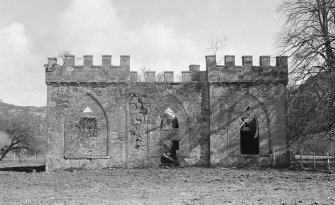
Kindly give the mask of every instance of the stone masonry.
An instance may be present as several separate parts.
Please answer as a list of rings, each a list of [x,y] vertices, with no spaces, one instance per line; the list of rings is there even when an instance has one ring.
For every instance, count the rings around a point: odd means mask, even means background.
[[[176,150],[176,159],[178,166],[270,166],[274,164],[284,166],[288,164],[288,150],[286,108],[286,87],[288,80],[288,59],[284,56],[277,57],[275,66],[270,66],[270,56],[260,56],[260,66],[253,66],[253,56],[242,56],[242,66],[235,66],[235,56],[225,56],[225,65],[217,65],[215,56],[206,56],[206,71],[200,71],[200,65],[190,65],[189,71],[182,71],[182,82],[174,82],[174,73],[170,71],[164,72],[164,81],[156,82],[154,70],[146,73],[146,82],[138,82],[136,71],[130,71],[130,56],[120,56],[120,66],[111,65],[111,55],[102,55],[102,65],[93,65],[93,56],[87,54],[83,58],[83,65],[75,65],[74,55],[65,56],[63,65],[57,64],[57,58],[49,58],[45,70],[47,89],[47,126],[48,150],[46,166],[48,170],[72,168],[133,168],[158,167],[162,162],[162,156],[167,154],[167,148],[173,143]]]

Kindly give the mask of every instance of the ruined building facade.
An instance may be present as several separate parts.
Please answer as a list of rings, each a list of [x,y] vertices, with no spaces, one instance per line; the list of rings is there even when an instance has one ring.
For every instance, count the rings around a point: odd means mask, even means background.
[[[109,168],[114,167],[129,168],[157,167],[164,162],[164,157],[175,161],[177,166],[257,166],[286,165],[288,161],[288,150],[286,108],[286,87],[288,80],[288,59],[284,56],[277,57],[275,66],[270,66],[270,56],[260,56],[258,66],[253,66],[253,56],[242,56],[242,66],[235,66],[235,56],[225,56],[223,65],[217,65],[215,56],[206,56],[206,71],[200,71],[199,65],[190,65],[189,71],[182,71],[182,82],[174,82],[174,72],[164,72],[164,81],[157,82],[153,71],[146,72],[146,82],[138,82],[137,72],[130,71],[130,56],[120,56],[120,66],[111,65],[112,56],[103,55],[101,65],[93,65],[93,56],[88,55],[83,57],[83,65],[75,65],[75,56],[67,55],[62,66],[57,63],[57,58],[48,58],[48,63],[45,67],[47,90],[47,136],[48,140],[47,169],[52,170],[74,167],[91,168]]]

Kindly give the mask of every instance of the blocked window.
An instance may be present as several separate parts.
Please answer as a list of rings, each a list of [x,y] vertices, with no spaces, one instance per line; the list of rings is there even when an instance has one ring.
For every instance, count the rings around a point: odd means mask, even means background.
[[[84,117],[80,119],[79,124],[79,136],[80,138],[97,137],[97,119],[92,117]]]
[[[77,158],[103,158],[108,157],[108,125],[106,116],[103,109],[98,101],[88,93],[77,100],[69,111],[65,121],[64,130],[64,156],[66,159]]]

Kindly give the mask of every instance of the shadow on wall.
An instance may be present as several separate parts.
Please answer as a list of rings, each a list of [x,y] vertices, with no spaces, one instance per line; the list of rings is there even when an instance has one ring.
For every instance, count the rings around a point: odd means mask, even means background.
[[[211,145],[220,155],[229,156],[240,156],[241,154],[260,155],[269,155],[271,152],[270,146],[271,140],[271,132],[269,128],[270,121],[268,113],[263,104],[258,101],[255,97],[248,93],[241,92],[239,97],[223,106],[220,104],[214,105],[212,106],[218,109],[212,110],[211,129],[211,133],[217,140],[211,141]],[[227,109],[220,109],[220,107],[224,107]]]
[[[183,156],[185,156],[188,154],[189,134],[189,121],[188,116],[184,108],[180,102],[172,95],[168,94],[157,101],[154,105],[149,114],[148,119],[147,127],[148,143],[148,157],[160,157],[167,152],[169,148],[171,152],[173,141],[178,141],[178,147]]]
[[[196,103],[187,107],[188,102],[181,103],[176,97],[170,94],[166,94],[154,103],[150,111],[148,118],[147,134],[148,138],[148,158],[160,157],[168,151],[169,154],[173,156],[175,151],[181,161],[180,163],[188,166],[193,165],[209,165],[209,109],[205,112],[206,107],[202,105],[202,100],[208,96],[199,95],[194,102]],[[199,89],[204,89],[202,85],[198,85]],[[189,115],[198,117],[190,119]],[[160,149],[163,147],[168,147],[168,149]],[[186,103],[186,108],[184,107],[184,103]],[[164,146],[165,144],[169,144],[169,146]],[[187,109],[190,113],[185,112]]]

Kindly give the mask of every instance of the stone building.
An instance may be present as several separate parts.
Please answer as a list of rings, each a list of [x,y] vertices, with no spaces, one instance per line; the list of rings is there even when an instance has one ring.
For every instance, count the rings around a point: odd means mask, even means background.
[[[174,82],[174,72],[164,72],[164,81],[156,82],[154,70],[146,72],[146,82],[138,82],[137,72],[130,71],[130,56],[120,56],[120,65],[116,66],[111,64],[112,55],[102,55],[102,65],[93,65],[93,56],[87,54],[83,58],[83,65],[75,65],[74,55],[67,55],[62,66],[57,63],[57,58],[48,58],[48,63],[45,67],[47,90],[47,136],[48,142],[47,169],[51,170],[75,167],[92,168],[107,168],[111,167],[130,168],[157,167],[161,164],[170,161],[179,166],[270,166],[274,163],[279,166],[285,166],[288,162],[288,151],[286,105],[286,87],[288,80],[288,59],[284,56],[276,57],[276,66],[270,66],[270,56],[260,56],[258,66],[254,66],[252,56],[242,56],[242,66],[235,66],[235,56],[225,56],[225,65],[217,65],[215,56],[206,56],[206,71],[200,71],[200,65],[189,65],[189,71],[182,71],[182,82]]]

